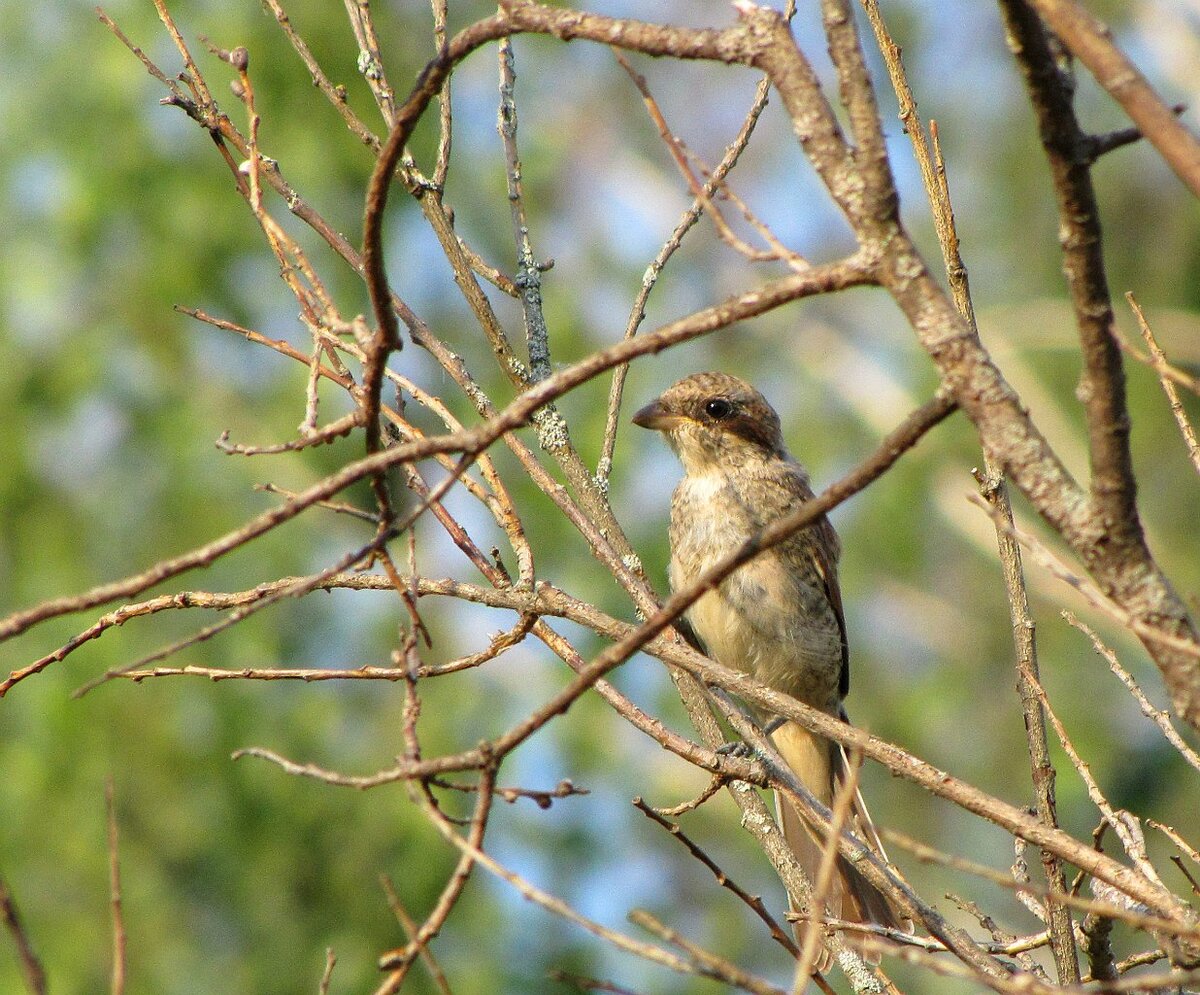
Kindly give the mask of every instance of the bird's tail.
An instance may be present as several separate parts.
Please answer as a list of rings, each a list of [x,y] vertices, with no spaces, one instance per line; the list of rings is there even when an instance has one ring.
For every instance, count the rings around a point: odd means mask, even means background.
[[[772,734],[775,745],[788,765],[808,791],[827,807],[832,808],[837,784],[845,778],[846,762],[840,746],[789,721]],[[830,917],[906,930],[912,926],[883,894],[840,854],[832,881],[824,900],[824,913]],[[823,843],[791,804],[777,792],[776,799],[777,811],[785,838],[810,881],[815,883],[822,858]],[[886,860],[886,855],[860,793],[856,790],[847,827]],[[831,956],[826,949],[818,958],[817,969],[827,970]],[[797,939],[802,941],[806,924],[797,923]],[[819,916],[821,910],[813,910],[814,916]]]

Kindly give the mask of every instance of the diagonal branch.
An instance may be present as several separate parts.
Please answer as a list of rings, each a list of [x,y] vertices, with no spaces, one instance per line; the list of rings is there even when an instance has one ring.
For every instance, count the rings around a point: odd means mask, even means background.
[[[935,121],[930,123],[931,151],[907,78],[899,49],[888,32],[875,0],[862,0],[890,76],[927,193],[955,305],[966,322],[977,332],[967,270],[961,257],[950,191]],[[1017,687],[1020,695],[1039,818],[1048,826],[1058,827],[1054,788],[1056,772],[1049,758],[1044,717],[1028,678],[1037,679],[1038,667],[1034,622],[1030,614],[1019,543],[1005,528],[997,527],[997,544],[1009,606],[1016,657]],[[1066,984],[1080,980],[1070,913],[1064,904],[1051,898],[1047,903],[1049,934],[1060,982]],[[980,486],[1000,520],[1011,529],[1013,522],[1011,499],[1002,474],[985,457],[985,473]],[[1052,892],[1063,893],[1066,889],[1061,861],[1045,849],[1041,853],[1044,872]]]
[[[1089,70],[1097,81],[1123,108],[1146,139],[1153,144],[1176,174],[1196,196],[1200,197],[1200,142],[1177,118],[1173,109],[1161,99],[1144,76],[1114,43],[1107,28],[1075,0],[1030,0],[1049,27],[1061,41]]]
[[[15,902],[4,880],[0,878],[0,918],[16,947],[22,975],[27,991],[32,995],[46,995],[47,983],[45,971],[33,947],[20,916]]]
[[[633,358],[662,351],[672,345],[710,333],[802,297],[862,285],[871,279],[858,256],[797,273],[731,298],[631,340],[619,342],[553,374],[525,392],[487,421],[463,431],[425,437],[371,454],[349,464],[301,492],[296,497],[203,546],[158,563],[139,574],[92,588],[77,596],[50,599],[0,619],[0,643],[45,620],[136,595],[169,578],[210,563],[353,484],[395,466],[451,451],[474,457],[506,433],[527,424],[534,411],[600,373]]]

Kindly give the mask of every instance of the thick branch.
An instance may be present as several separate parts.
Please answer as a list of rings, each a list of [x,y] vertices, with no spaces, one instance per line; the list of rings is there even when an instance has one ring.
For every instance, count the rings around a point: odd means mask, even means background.
[[[1112,41],[1107,28],[1074,0],[1031,0],[1034,6],[1050,28],[1066,46],[1089,70],[1101,86],[1121,105],[1145,138],[1153,144],[1176,174],[1196,196],[1200,196],[1200,142],[1177,118],[1173,109],[1161,99],[1143,75]]]
[[[1076,315],[1084,363],[1079,390],[1088,424],[1092,498],[1105,523],[1112,549],[1145,549],[1136,506],[1136,487],[1130,452],[1130,422],[1125,399],[1125,381],[1120,351],[1112,332],[1114,318],[1104,264],[1099,209],[1091,179],[1088,137],[1079,126],[1073,110],[1072,87],[1059,68],[1042,23],[1025,0],[1000,0],[1010,44],[1024,77],[1051,172],[1058,209],[1065,272]]]
[[[1072,547],[1105,592],[1140,621],[1192,642],[1198,639],[1184,606],[1146,549],[1135,516],[1122,519],[1097,506],[1072,478],[978,338],[936,281],[893,210],[896,194],[890,171],[858,170],[810,65],[777,14],[759,7],[742,12],[744,20],[761,45],[752,63],[766,70],[779,90],[797,135],[826,186],[855,229],[863,251],[877,263],[876,275],[903,311],[960,406],[976,426],[987,457],[1002,468],[1039,513]],[[1147,640],[1146,647],[1163,673],[1177,709],[1191,724],[1200,726],[1200,667],[1192,655]],[[844,90],[871,86],[861,62],[847,57],[838,62]],[[1096,463],[1106,472],[1120,476],[1122,447],[1108,438]],[[1118,511],[1132,505],[1132,490],[1100,484],[1099,492],[1116,494]],[[846,44],[853,23],[847,14],[831,34],[831,44]],[[1109,432],[1123,432],[1123,401],[1112,411],[1116,420],[1107,423]],[[873,182],[883,184],[882,189],[866,190]],[[845,9],[845,0],[828,0]]]
[[[458,61],[498,30],[548,33],[565,40],[581,37],[650,54],[746,63],[767,71],[782,97],[796,134],[824,182],[855,229],[866,257],[877,264],[874,274],[896,300],[958,401],[979,431],[985,452],[1003,469],[1044,518],[1064,537],[1107,593],[1140,620],[1186,639],[1198,638],[1182,604],[1144,546],[1136,517],[1121,513],[1132,508],[1133,489],[1121,485],[1123,402],[1096,402],[1114,404],[1094,449],[1096,493],[1105,495],[1106,514],[1099,514],[1028,416],[1017,395],[931,274],[898,219],[896,188],[885,162],[875,158],[860,168],[806,58],[796,46],[786,22],[774,10],[739,4],[740,24],[723,31],[693,31],[546,7],[523,0],[509,0],[498,15],[463,31],[439,60]],[[871,85],[862,60],[849,50],[859,44],[846,0],[828,0],[826,15],[843,90],[854,103],[854,130],[868,151],[875,141],[862,141],[870,126],[866,92]],[[1162,671],[1180,715],[1200,726],[1200,669],[1191,657],[1152,643],[1146,646]],[[377,313],[387,302],[386,284],[371,287]]]

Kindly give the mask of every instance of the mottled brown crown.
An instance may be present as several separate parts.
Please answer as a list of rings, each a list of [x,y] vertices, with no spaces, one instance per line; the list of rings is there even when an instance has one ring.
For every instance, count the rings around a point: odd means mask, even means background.
[[[715,434],[728,433],[776,455],[784,452],[779,416],[758,390],[740,378],[722,372],[703,372],[690,375],[671,386],[655,401],[638,412],[633,419],[637,424],[669,433],[684,423],[710,429]]]

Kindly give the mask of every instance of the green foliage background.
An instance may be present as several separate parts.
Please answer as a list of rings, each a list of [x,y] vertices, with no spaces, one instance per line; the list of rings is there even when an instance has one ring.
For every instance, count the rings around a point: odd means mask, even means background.
[[[0,256],[0,613],[117,578],[221,534],[272,502],[254,483],[302,487],[360,452],[362,439],[266,461],[226,458],[211,443],[224,428],[244,443],[290,439],[303,413],[304,368],[175,313],[173,304],[199,308],[305,346],[294,303],[215,150],[81,3],[0,6],[0,224],[6,234]],[[377,954],[403,942],[377,880],[388,873],[415,916],[425,914],[454,860],[396,787],[351,794],[229,756],[246,744],[353,773],[385,768],[399,749],[401,689],[381,684],[208,683],[189,678],[110,683],[77,700],[71,690],[203,624],[170,612],[111,633],[0,699],[0,865],[57,994],[103,991],[109,968],[104,779],[115,780],[133,992],[313,992],[329,946],[339,955],[333,992],[371,991]],[[1005,606],[986,521],[964,501],[978,456],[968,424],[957,417],[835,517],[846,546],[842,569],[855,661],[852,713],[858,722],[1010,801],[1030,801]],[[1074,386],[1078,363],[1062,286],[1049,181],[994,10],[886,4],[925,115],[939,119],[983,335],[1073,470],[1087,473]],[[543,282],[557,363],[618,338],[645,268],[687,201],[629,82],[602,48],[517,39],[521,141],[536,250],[557,262]],[[627,803],[635,793],[666,806],[697,792],[704,781],[586,699],[505,765],[505,783],[549,787],[566,777],[593,793],[540,810],[524,801],[498,814],[488,844],[499,860],[618,929],[628,908],[647,906],[699,941],[784,981],[789,967],[727,895]],[[929,365],[883,296],[863,293],[808,302],[635,366],[627,397],[638,405],[686,370],[719,366],[757,380],[783,413],[792,445],[822,483],[838,477],[934,385]],[[267,151],[306,198],[355,243],[370,157],[323,101],[268,14],[249,0],[170,4],[214,88],[229,76],[197,39],[249,48]],[[1045,685],[1113,801],[1200,837],[1196,783],[1058,610],[1078,603],[1031,567]],[[1135,290],[1174,359],[1200,363],[1200,236],[1197,207],[1147,147],[1111,154],[1097,168],[1113,291]],[[551,968],[597,975],[662,993],[707,989],[615,954],[479,872],[435,948],[457,992],[555,991]],[[403,615],[395,598],[340,593],[282,605],[183,655],[179,662],[226,667],[386,665]],[[454,76],[457,157],[447,194],[465,239],[506,271],[514,264],[495,114],[495,59],[481,51]],[[1153,376],[1134,366],[1129,376],[1144,513],[1156,553],[1184,593],[1200,588],[1195,542],[1199,491]],[[567,681],[567,669],[531,641],[487,668],[429,683],[421,726],[428,752],[462,749],[499,732]],[[848,243],[773,105],[734,184],[787,242],[819,260]],[[415,208],[398,198],[389,220],[393,281],[501,401],[509,397]],[[675,130],[710,163],[734,134],[757,80],[742,70],[639,61]],[[168,589],[233,590],[322,567],[365,535],[337,517],[312,514]],[[665,518],[676,470],[660,440],[622,430],[612,500],[651,573],[665,587]],[[867,788],[880,821],[998,868],[1012,862],[1006,836],[870,769]],[[630,607],[550,505],[500,456],[536,542],[539,574],[629,618]],[[647,328],[764,278],[700,225],[653,293]],[[1193,98],[1200,78],[1162,43],[1180,12],[1149,1],[1100,11],[1169,100]],[[327,72],[378,129],[340,4],[303,4],[290,12]],[[745,886],[783,904],[768,867],[721,798],[685,826]],[[399,1],[376,10],[391,80],[401,92],[432,49],[427,10]],[[425,601],[437,661],[480,648],[510,617]],[[900,859],[923,894],[967,893],[1023,931],[1035,924],[1000,891]],[[115,2],[108,11],[168,73],[180,64],[149,3]],[[638,701],[683,722],[662,667],[639,657],[615,678]],[[90,624],[90,616],[53,621],[1,649],[0,669],[20,668]],[[598,456],[606,382],[564,400],[576,443],[591,463]],[[692,23],[725,23],[732,13],[720,2],[641,5],[611,1],[594,9]],[[938,258],[904,135],[890,134],[909,223]],[[430,521],[417,529],[424,573],[478,579]],[[367,307],[358,279],[302,233],[346,315]],[[1064,824],[1083,834],[1097,819],[1073,774],[1063,772],[1058,787]],[[470,416],[449,382],[411,346],[394,362]],[[1098,131],[1124,124],[1119,113],[1081,77],[1082,117]],[[1155,670],[1128,639],[1108,633],[1155,700],[1165,700]],[[483,547],[499,538],[465,501],[456,502]],[[20,988],[16,958],[0,948],[0,991]],[[824,49],[808,11],[796,34],[818,62]],[[452,28],[489,12],[485,3],[453,4]],[[499,313],[519,339],[519,314],[501,299]],[[423,130],[415,148],[427,164],[433,131]],[[598,641],[565,627],[589,653]],[[330,392],[324,415],[346,410]],[[418,970],[406,990],[429,991]]]

